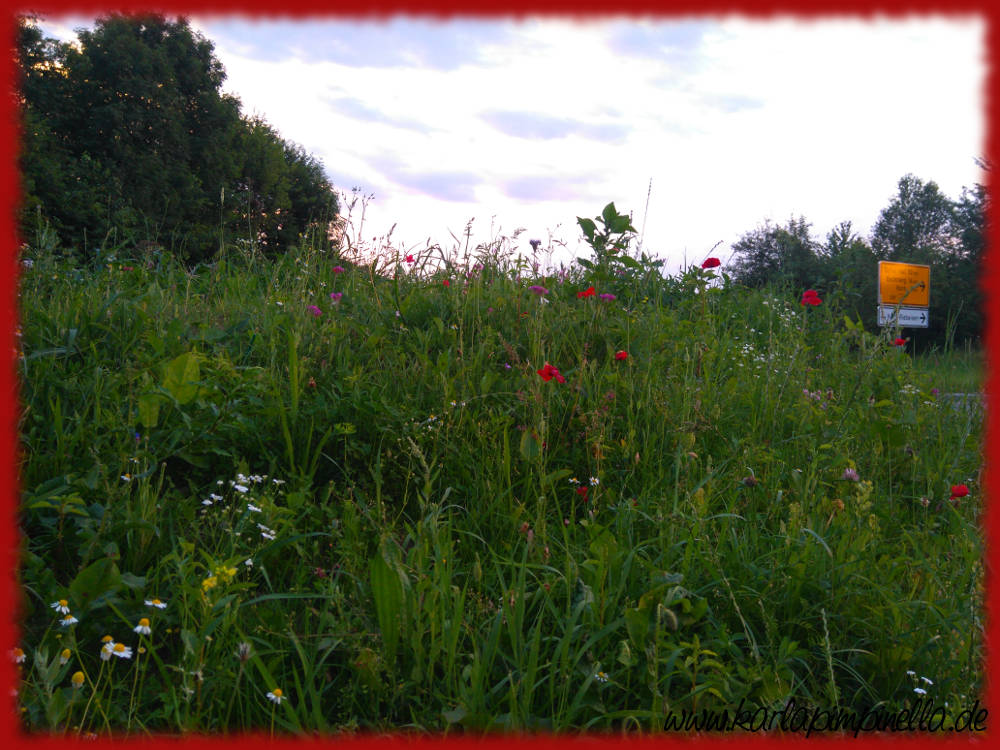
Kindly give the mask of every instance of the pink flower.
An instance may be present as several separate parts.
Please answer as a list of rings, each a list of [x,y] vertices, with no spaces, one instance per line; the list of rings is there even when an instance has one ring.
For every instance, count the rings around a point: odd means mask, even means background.
[[[320,308],[314,305],[310,305],[306,308],[316,317],[322,316],[322,312]]]
[[[341,292],[331,292],[329,296],[334,304],[338,304],[344,294]]]
[[[547,382],[554,377],[559,383],[566,383],[565,378],[560,374],[559,370],[548,363],[545,363],[544,367],[536,372],[541,376],[543,380]]]
[[[344,272],[344,268],[338,265],[332,268],[332,272],[335,274],[339,274]]]
[[[615,300],[616,296],[610,293],[603,293],[599,295],[600,300],[610,301]]]
[[[549,290],[539,285],[533,285],[528,287],[528,289],[537,295],[541,296],[549,294]]]
[[[708,269],[717,267],[721,265],[721,261],[715,257],[708,257],[701,265],[701,269]]]

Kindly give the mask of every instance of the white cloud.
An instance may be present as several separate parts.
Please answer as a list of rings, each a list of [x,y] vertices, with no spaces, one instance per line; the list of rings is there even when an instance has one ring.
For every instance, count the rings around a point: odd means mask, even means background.
[[[981,177],[972,160],[983,153],[984,20],[975,18],[752,20],[730,17],[658,21],[497,20],[450,23],[394,19],[389,23],[330,21],[253,22],[243,19],[195,18],[193,22],[214,44],[228,75],[225,88],[241,97],[245,111],[261,113],[281,134],[320,157],[337,184],[348,189],[356,181],[377,195],[366,212],[365,236],[382,235],[396,223],[395,239],[420,245],[429,237],[445,246],[475,216],[473,242],[491,239],[491,232],[527,227],[522,244],[556,226],[572,246],[579,237],[575,216],[595,216],[611,199],[641,227],[650,177],[653,181],[644,247],[675,268],[684,256],[697,263],[717,241],[724,259],[731,243],[766,219],[781,222],[802,214],[819,238],[844,219],[866,234],[906,172],[936,183],[952,198]]]

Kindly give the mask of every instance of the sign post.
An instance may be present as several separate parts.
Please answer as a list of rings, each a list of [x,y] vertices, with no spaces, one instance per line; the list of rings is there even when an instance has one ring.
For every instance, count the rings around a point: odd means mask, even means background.
[[[880,261],[878,280],[878,325],[883,326],[890,325],[904,327],[928,327],[930,280],[930,265],[925,265]]]

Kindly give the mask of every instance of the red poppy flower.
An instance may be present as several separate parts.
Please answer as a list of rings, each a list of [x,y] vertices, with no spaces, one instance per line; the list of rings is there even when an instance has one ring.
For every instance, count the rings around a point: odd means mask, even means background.
[[[892,342],[896,346],[905,346],[906,342],[906,339],[902,338],[897,338]]]
[[[443,284],[445,287],[449,287],[450,286],[450,282],[448,279],[444,279],[446,280],[443,280]]]
[[[566,383],[565,379],[559,372],[559,370],[548,363],[546,363],[542,369],[537,370],[537,373],[541,376],[543,380],[547,382],[554,377],[559,383]]]
[[[815,290],[809,289],[804,292],[801,301],[801,305],[806,305],[815,306],[819,305],[822,301]]]
[[[627,352],[623,351],[619,351],[614,354],[616,360],[626,360],[628,356]]]
[[[594,286],[590,286],[586,291],[578,292],[577,297],[581,298],[593,296],[596,294]]]
[[[715,257],[708,257],[701,265],[701,269],[708,269],[717,267],[721,265],[721,261]]]
[[[951,495],[950,499],[954,500],[958,498],[965,497],[969,495],[969,491],[968,487],[964,484],[960,484],[958,485],[951,486]]]
[[[576,488],[576,493],[582,497],[585,502],[588,498],[588,488],[585,486],[581,486]]]
[[[411,263],[415,262],[414,259],[413,255],[408,255],[404,258],[407,263]]]

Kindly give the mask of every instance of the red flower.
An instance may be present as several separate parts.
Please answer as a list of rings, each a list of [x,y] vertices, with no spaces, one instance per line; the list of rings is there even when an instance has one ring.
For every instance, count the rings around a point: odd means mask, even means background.
[[[954,500],[958,498],[965,497],[969,495],[969,491],[968,487],[964,484],[960,484],[958,485],[951,486],[951,495],[950,499]]]
[[[588,498],[588,488],[585,486],[581,486],[576,488],[576,493],[582,497],[585,502]]]
[[[701,265],[701,269],[708,269],[717,267],[721,265],[721,261],[715,257],[708,257]]]
[[[627,352],[623,351],[619,351],[614,354],[616,360],[626,360],[628,356]]]
[[[404,258],[407,263],[411,263],[415,262],[414,259],[413,255],[408,255]]]
[[[804,305],[816,306],[822,303],[818,294],[815,290],[809,289],[804,292],[801,300],[801,304]]]
[[[443,285],[446,287],[450,286],[450,283],[448,279],[444,279],[446,280],[443,280]]]
[[[594,287],[590,286],[586,291],[578,292],[577,297],[580,298],[594,296],[596,292]]]
[[[541,376],[543,380],[547,382],[554,377],[559,383],[566,383],[565,379],[559,372],[559,370],[548,363],[546,363],[542,369],[537,370],[537,373]]]
[[[905,346],[906,342],[906,339],[902,338],[897,338],[893,341],[893,345],[898,346]]]

